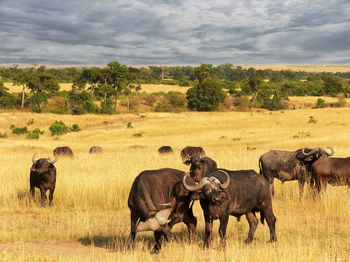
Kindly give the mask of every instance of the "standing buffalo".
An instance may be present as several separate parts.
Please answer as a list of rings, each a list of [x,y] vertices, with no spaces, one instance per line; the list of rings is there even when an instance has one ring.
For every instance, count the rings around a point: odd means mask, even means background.
[[[34,197],[35,191],[35,187],[39,188],[41,192],[41,196],[42,204],[45,205],[47,197],[46,196],[46,191],[50,189],[49,198],[49,205],[52,206],[53,194],[55,189],[56,177],[56,169],[54,165],[58,160],[57,155],[53,161],[48,158],[42,158],[35,161],[35,155],[34,153],[32,160],[33,163],[30,169],[30,192],[33,198]]]
[[[74,156],[73,152],[72,151],[69,147],[65,146],[61,147],[58,147],[54,149],[53,154],[56,156],[64,156],[73,158]]]
[[[350,191],[350,157],[346,158],[329,158],[323,157],[313,163],[311,167],[311,171],[312,177],[314,181],[313,181],[312,185],[317,187],[319,193],[323,187],[325,191],[328,183],[334,186],[348,186],[348,191]]]
[[[253,170],[228,171],[219,169],[207,174],[198,184],[193,186],[189,185],[186,180],[189,175],[184,176],[183,183],[184,187],[190,191],[201,191],[193,194],[191,199],[200,199],[200,203],[204,213],[205,223],[205,243],[208,248],[214,219],[220,219],[219,233],[222,240],[224,240],[227,226],[230,215],[238,218],[245,214],[249,224],[249,231],[246,243],[252,242],[258,221],[254,212],[261,212],[261,223],[266,219],[270,230],[270,241],[277,241],[275,230],[275,225],[276,219],[273,213],[272,206],[272,198],[268,183],[265,179]]]
[[[310,172],[310,168],[313,163],[320,158],[324,156],[330,156],[334,154],[333,148],[330,148],[332,152],[328,153],[325,149],[317,147],[312,149],[305,148],[294,151],[290,151],[272,150],[262,155],[259,160],[260,174],[264,176],[268,181],[270,183],[272,195],[274,195],[274,178],[278,178],[282,183],[285,181],[298,180],[299,186],[299,198],[301,199],[303,195],[304,185],[306,181],[310,183],[311,176]]]
[[[217,162],[212,159],[208,157],[198,158],[200,157],[191,157],[191,159],[186,161],[186,164],[190,164],[190,171],[189,173],[191,177],[196,181],[194,182],[199,182],[205,175],[214,170],[217,169]]]
[[[165,154],[171,154],[173,153],[173,149],[169,146],[161,146],[158,150],[158,152],[160,155]]]
[[[102,153],[103,153],[103,151],[101,147],[99,146],[92,146],[89,151],[89,154]]]
[[[183,222],[187,225],[191,239],[195,231],[197,220],[194,216],[190,204],[191,199],[188,192],[182,185],[182,180],[186,173],[175,169],[166,168],[164,169],[143,171],[135,178],[129,194],[128,203],[131,213],[131,226],[130,239],[133,246],[137,231],[154,231],[155,243],[153,250],[155,254],[161,249],[161,238],[163,235],[165,239],[168,240],[172,228],[176,223]],[[166,222],[172,220],[168,223]]]
[[[184,164],[189,165],[189,162],[187,161],[190,161],[191,157],[197,157],[201,158],[206,156],[206,154],[202,147],[196,147],[188,146],[183,149],[182,149],[181,153],[181,157]]]

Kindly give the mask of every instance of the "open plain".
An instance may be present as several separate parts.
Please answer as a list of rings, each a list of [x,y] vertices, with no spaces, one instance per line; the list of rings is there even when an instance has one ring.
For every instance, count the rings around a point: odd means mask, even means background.
[[[153,243],[153,234],[140,232],[137,237],[135,250],[129,250],[127,243],[130,227],[130,214],[127,204],[127,197],[134,178],[143,170],[170,167],[188,171],[188,167],[181,163],[180,150],[187,145],[200,146],[204,148],[208,156],[216,160],[219,167],[235,170],[240,169],[258,169],[258,160],[260,155],[272,149],[294,150],[304,147],[334,147],[336,157],[350,156],[350,108],[324,108],[270,112],[262,110],[254,112],[218,112],[208,113],[188,112],[176,114],[172,113],[156,113],[111,115],[84,115],[80,116],[10,112],[0,112],[0,134],[8,133],[0,141],[0,178],[1,182],[0,201],[0,261],[204,261],[350,261],[350,198],[346,187],[329,187],[319,200],[313,200],[311,193],[307,191],[302,201],[298,200],[297,182],[287,182],[283,184],[275,180],[276,197],[273,201],[274,212],[277,218],[276,227],[278,242],[269,244],[269,234],[267,225],[259,224],[252,244],[244,244],[248,231],[248,223],[243,216],[240,222],[231,217],[228,225],[226,247],[221,246],[217,232],[219,221],[214,222],[214,238],[211,248],[203,249],[204,221],[199,203],[195,203],[194,213],[198,220],[196,239],[191,245],[187,241],[187,230],[184,224],[174,226],[175,240],[165,245],[159,255],[151,255],[150,250]],[[53,158],[52,152],[55,147],[68,145],[76,155],[74,159],[60,158],[55,165],[57,169],[57,180],[52,207],[42,208],[39,203],[40,190],[36,189],[36,203],[29,196],[29,172],[33,154],[37,152],[37,158],[46,157]],[[35,121],[28,129],[40,128],[46,132],[37,141],[11,134],[10,124],[22,127],[31,119]],[[48,127],[56,120],[61,120],[68,125],[78,124],[83,131],[69,133],[59,137],[51,136]],[[156,150],[163,145],[171,145],[175,155],[159,156]],[[94,145],[102,146],[104,154],[88,155],[89,148]],[[132,123],[132,128],[127,128],[128,121]],[[310,115],[315,121],[309,123]]]

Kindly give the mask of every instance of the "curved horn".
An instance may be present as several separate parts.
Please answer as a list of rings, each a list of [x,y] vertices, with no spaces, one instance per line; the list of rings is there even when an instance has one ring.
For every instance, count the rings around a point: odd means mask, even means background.
[[[205,182],[208,182],[206,178],[204,178],[199,182],[200,183],[194,186],[188,185],[186,182],[186,178],[190,176],[189,175],[188,172],[183,178],[182,183],[186,190],[191,191],[195,191],[199,190],[203,187]]]
[[[230,181],[230,177],[228,173],[223,170],[217,170],[225,174],[227,178],[227,179],[223,184],[222,182],[220,186],[223,190],[224,189],[228,188]]]
[[[35,158],[36,154],[37,153],[35,153],[32,158],[32,159],[33,164],[37,163],[36,162]]]
[[[327,156],[331,156],[334,155],[334,151],[333,148],[329,147],[326,147],[331,150],[331,153],[328,153],[325,149],[324,151]]]
[[[55,159],[51,161],[52,160],[47,161],[51,164],[53,164],[57,162],[58,158],[57,154],[56,156],[55,154]]]
[[[309,156],[316,152],[319,148],[317,147],[313,149],[308,153],[306,153],[305,150],[307,148],[303,148],[302,151],[303,155],[305,156]]]

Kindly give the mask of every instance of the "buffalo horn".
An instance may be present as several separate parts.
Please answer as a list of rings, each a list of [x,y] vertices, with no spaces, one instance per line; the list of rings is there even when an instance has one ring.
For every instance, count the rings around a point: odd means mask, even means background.
[[[308,153],[306,153],[305,150],[307,148],[303,148],[302,151],[303,155],[305,156],[309,156],[316,152],[319,148],[318,147],[313,149]]]
[[[225,174],[227,178],[225,182],[223,184],[222,182],[220,186],[223,190],[224,189],[228,188],[230,182],[230,178],[228,173],[223,170],[217,170]]]
[[[51,164],[53,164],[57,162],[58,158],[57,154],[56,156],[55,154],[55,159],[51,161],[52,160],[47,161]]]
[[[326,147],[331,150],[331,153],[329,153],[325,150],[324,150],[327,155],[327,156],[331,156],[335,153],[334,152],[333,148],[329,147]]]
[[[203,178],[197,185],[193,186],[187,184],[186,182],[186,178],[189,177],[188,172],[183,178],[182,182],[184,187],[185,187],[186,190],[191,191],[196,191],[201,189],[204,185],[204,184],[209,182],[207,178]]]
[[[37,153],[35,153],[32,158],[32,159],[33,164],[37,163],[36,162],[35,158],[36,154]]]

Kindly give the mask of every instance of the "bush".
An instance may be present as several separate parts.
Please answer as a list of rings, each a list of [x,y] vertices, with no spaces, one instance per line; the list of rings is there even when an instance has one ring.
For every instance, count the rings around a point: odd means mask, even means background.
[[[317,121],[313,116],[309,116],[308,124],[309,123],[316,123]]]
[[[12,133],[17,135],[24,134],[28,133],[28,130],[26,126],[21,128],[22,127],[15,127],[11,126],[13,130],[12,129]]]
[[[51,132],[52,137],[54,135],[62,135],[68,132],[69,131],[68,127],[63,123],[65,122],[60,121],[56,121],[50,125],[49,129]]]
[[[159,103],[155,106],[154,111],[157,112],[170,112],[172,109],[171,105],[167,103],[163,102]]]
[[[337,97],[337,102],[333,105],[336,107],[344,107],[346,104],[346,100],[344,94],[338,94]]]
[[[145,94],[147,95],[142,95],[142,99],[143,99],[145,105],[152,106],[152,108],[157,100],[157,97],[155,95],[149,94]]]
[[[81,131],[81,129],[78,124],[73,124],[71,128],[70,127],[70,131],[75,132]]]
[[[248,96],[243,96],[239,97],[235,97],[233,101],[233,105],[235,106],[238,111],[248,111],[251,107],[252,106],[250,101],[249,100]]]
[[[136,137],[142,137],[143,134],[141,132],[139,133],[134,133],[133,136]]]
[[[82,106],[82,107],[86,112],[91,113],[95,113],[96,109],[96,108],[95,104],[91,101],[90,100],[88,101],[84,101],[81,106]]]
[[[99,111],[103,114],[113,114],[114,112],[114,108],[112,107],[113,103],[114,102],[110,99],[108,99],[104,101],[101,104],[101,111]]]
[[[198,84],[194,87],[187,90],[187,94],[188,106],[190,110],[201,111],[212,111],[217,109],[220,103],[224,102],[226,95],[222,88],[221,84],[216,81],[208,80],[210,81],[204,81]]]
[[[29,131],[29,132],[26,138],[29,139],[39,139],[40,134],[44,134],[44,131],[42,131],[38,128],[34,129],[33,131]]]
[[[165,97],[168,102],[171,106],[174,111],[183,111],[186,107],[187,101],[186,97],[183,93],[174,91],[169,91],[167,95],[165,95]]]
[[[323,98],[318,98],[315,106],[317,108],[325,108],[326,107],[325,100],[321,99]]]

